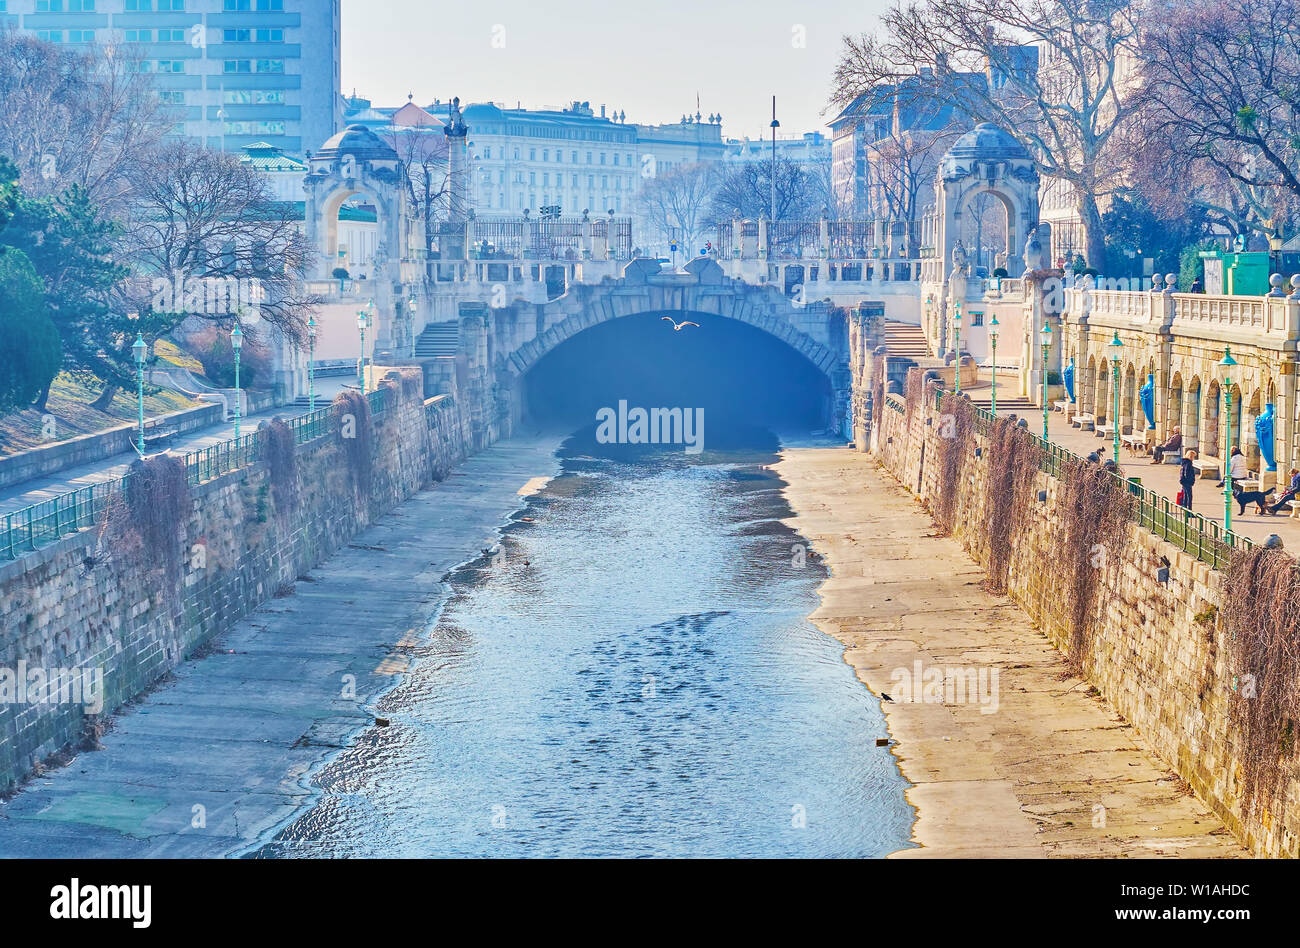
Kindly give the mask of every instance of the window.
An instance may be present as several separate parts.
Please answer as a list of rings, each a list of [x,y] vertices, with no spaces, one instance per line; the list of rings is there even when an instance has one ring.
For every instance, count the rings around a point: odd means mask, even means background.
[[[260,43],[284,43],[284,33],[283,29],[258,29],[256,32],[256,40]]]
[[[232,43],[239,42],[249,42],[251,37],[251,31],[247,29],[225,29],[223,35],[224,42]]]
[[[126,0],[125,9],[128,12],[148,11],[152,10],[152,0]]]
[[[184,61],[178,60],[161,60],[157,62],[157,73],[181,74],[185,73],[185,65]]]
[[[95,34],[94,30],[70,30],[68,33],[68,42],[73,43],[93,43],[95,38]]]
[[[158,43],[165,43],[178,44],[187,42],[187,36],[185,31],[181,29],[159,29],[157,35]]]
[[[536,161],[536,149],[529,149],[529,161]]]
[[[492,155],[491,154],[491,146],[485,148],[484,153],[484,159],[491,159]]]
[[[223,72],[227,74],[236,73],[251,73],[251,60],[225,60],[223,63]]]
[[[158,11],[184,11],[184,0],[158,0]],[[142,5],[141,9],[147,9],[147,0],[142,0]]]
[[[253,90],[241,89],[239,90],[226,90],[223,95],[224,104],[245,105],[285,104],[285,94],[283,90]]]
[[[38,30],[37,35],[38,39],[52,43],[62,43],[64,39],[62,30]]]
[[[225,134],[232,135],[284,135],[286,130],[286,123],[282,121],[237,121],[224,123]]]
[[[284,60],[258,60],[256,64],[256,72],[261,73],[284,73]]]
[[[168,105],[185,105],[185,92],[178,90],[159,90],[158,95],[161,102]]]
[[[153,35],[152,30],[127,30],[124,35],[127,43],[148,43],[153,41]]]
[[[93,12],[95,8],[95,0],[66,0],[66,5],[64,0],[37,0],[36,7],[36,12],[62,12],[66,10],[70,12]]]

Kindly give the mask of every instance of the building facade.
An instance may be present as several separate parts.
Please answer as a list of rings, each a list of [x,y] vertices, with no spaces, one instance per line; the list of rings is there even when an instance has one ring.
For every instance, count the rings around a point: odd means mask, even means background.
[[[0,0],[0,25],[30,33],[50,42],[77,47],[110,44],[139,56],[139,69],[153,74],[163,101],[175,109],[177,134],[219,149],[235,151],[262,141],[293,155],[303,155],[317,148],[341,128],[340,67],[341,0]]]

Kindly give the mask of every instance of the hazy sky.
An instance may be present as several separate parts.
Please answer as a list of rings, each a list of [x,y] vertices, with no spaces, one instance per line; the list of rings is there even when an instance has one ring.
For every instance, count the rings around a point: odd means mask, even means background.
[[[696,110],[697,91],[702,114],[721,112],[727,137],[767,135],[773,93],[777,96],[782,134],[823,128],[831,74],[843,34],[872,28],[888,0],[653,0],[644,4],[622,0],[343,0],[343,91],[369,97],[378,105],[398,105],[413,91],[418,104],[459,95],[465,101],[495,101],[537,108],[584,100],[626,111],[628,122],[674,122]]]

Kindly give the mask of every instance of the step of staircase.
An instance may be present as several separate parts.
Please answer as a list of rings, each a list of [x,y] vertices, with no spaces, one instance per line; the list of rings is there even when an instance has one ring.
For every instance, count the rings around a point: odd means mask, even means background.
[[[884,329],[884,341],[888,354],[894,356],[902,356],[915,359],[930,357],[928,342],[920,326],[902,323],[886,322]]]
[[[415,351],[416,357],[430,358],[455,357],[459,347],[459,325],[455,322],[431,324],[416,340]]]

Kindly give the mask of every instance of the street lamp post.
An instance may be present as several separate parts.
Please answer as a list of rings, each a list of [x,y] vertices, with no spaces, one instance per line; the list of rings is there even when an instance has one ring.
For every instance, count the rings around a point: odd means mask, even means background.
[[[996,402],[997,388],[997,361],[996,354],[999,329],[999,324],[995,313],[992,317],[990,327],[990,335],[992,354],[992,383],[991,406],[991,413],[996,416],[997,410]]]
[[[1044,441],[1048,440],[1049,405],[1048,400],[1048,360],[1052,338],[1052,332],[1050,324],[1045,321],[1040,334],[1042,349],[1042,383],[1043,437]]]
[[[362,394],[366,394],[366,359],[365,340],[366,330],[369,324],[369,312],[373,307],[373,301],[369,301],[366,307],[357,311],[357,323],[360,334],[360,378]]]
[[[1231,459],[1232,441],[1231,396],[1232,376],[1239,363],[1231,356],[1229,348],[1225,347],[1225,356],[1218,364],[1219,380],[1224,396],[1225,431],[1224,460],[1224,526],[1225,534],[1231,531],[1231,508],[1233,500],[1232,490]]]
[[[145,418],[143,385],[144,387],[144,369],[148,348],[141,332],[132,347],[137,369],[138,389],[138,452],[142,458],[145,452]]]
[[[1110,344],[1113,370],[1114,408],[1114,414],[1112,418],[1113,436],[1113,460],[1117,466],[1119,463],[1120,439],[1119,421],[1120,401],[1119,381],[1120,377],[1120,366],[1123,350],[1123,344],[1116,331]]]
[[[237,443],[240,437],[241,405],[240,372],[240,362],[243,339],[243,334],[237,322],[231,333],[231,341],[234,365],[234,438]]]
[[[415,320],[418,309],[418,304],[414,296],[408,302],[408,311],[410,315],[411,323],[410,330],[411,334],[412,348],[411,359],[416,359],[417,339],[417,335],[415,331]]]
[[[954,337],[955,357],[954,362],[955,394],[961,394],[961,349],[960,345],[962,312],[961,311],[961,303],[957,301],[955,305],[954,326]]]
[[[309,386],[309,411],[314,412],[316,408],[316,393],[314,380],[315,362],[314,356],[317,337],[317,324],[313,315],[308,322],[309,348],[309,362],[308,366]]]

